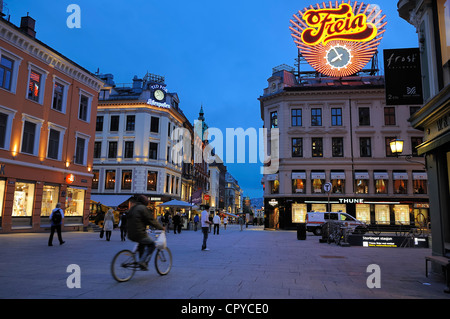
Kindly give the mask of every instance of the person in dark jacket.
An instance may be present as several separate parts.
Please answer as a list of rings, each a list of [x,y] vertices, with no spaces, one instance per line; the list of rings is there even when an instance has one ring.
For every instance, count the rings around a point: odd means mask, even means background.
[[[142,194],[131,199],[132,206],[127,215],[127,237],[133,241],[139,243],[139,248],[138,248],[140,260],[139,264],[142,269],[147,270],[147,266],[145,260],[148,256],[152,254],[155,248],[155,244],[152,238],[148,236],[146,229],[147,225],[160,230],[164,230],[164,227],[159,224],[157,220],[154,219],[147,207],[148,203],[148,198]]]
[[[179,233],[181,233],[181,217],[179,212],[176,212],[176,213],[173,218],[174,230],[174,234]]]

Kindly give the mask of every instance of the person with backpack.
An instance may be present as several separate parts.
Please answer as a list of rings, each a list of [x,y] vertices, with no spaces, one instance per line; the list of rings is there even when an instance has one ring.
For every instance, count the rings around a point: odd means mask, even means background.
[[[64,217],[64,213],[62,209],[61,208],[61,204],[57,203],[56,207],[52,212],[49,218],[51,222],[51,231],[48,243],[48,246],[54,246],[52,245],[53,237],[56,230],[58,237],[61,246],[63,244],[66,242],[62,240],[61,229],[62,221]]]

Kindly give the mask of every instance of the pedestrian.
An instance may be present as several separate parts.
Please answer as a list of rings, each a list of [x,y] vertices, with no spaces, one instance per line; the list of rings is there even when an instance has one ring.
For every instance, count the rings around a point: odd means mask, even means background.
[[[219,231],[221,219],[220,218],[219,213],[217,210],[216,214],[213,219],[214,229],[214,236],[216,233],[216,229],[217,231],[217,235],[219,235]]]
[[[209,226],[211,222],[209,220],[209,212],[208,214],[209,205],[202,205],[203,209],[203,210],[201,213],[201,223],[203,235],[203,238],[202,251],[209,251],[209,248],[207,248],[207,242],[209,230]]]
[[[114,227],[114,218],[113,209],[110,208],[106,214],[105,215],[103,226],[103,228],[105,232],[105,236],[107,241],[111,241],[110,240],[112,234],[112,231]]]
[[[181,217],[179,212],[176,212],[176,213],[173,218],[174,230],[174,234],[176,234],[178,230],[178,233],[182,233],[181,232]]]
[[[224,229],[225,231],[227,226],[228,220],[228,216],[227,218],[226,214],[223,220],[224,225]]]
[[[125,241],[126,240],[127,230],[127,212],[121,212],[120,215],[119,226],[121,234],[121,241]]]
[[[170,220],[170,215],[168,211],[164,214],[164,220],[163,218],[164,222],[163,227],[165,227],[166,232],[169,232]]]
[[[211,232],[213,223],[213,212],[210,212],[209,216],[208,218],[210,222],[209,225],[209,233]]]
[[[238,221],[240,225],[240,229],[241,231],[243,230],[243,226],[245,222],[245,221],[242,214],[239,216],[239,217]]]
[[[61,208],[61,204],[57,203],[56,207],[52,211],[51,216],[50,214],[49,218],[51,222],[51,231],[48,242],[48,246],[54,246],[52,245],[53,237],[56,230],[58,238],[60,245],[61,245],[65,243],[62,239],[61,229],[64,216],[64,212]]]
[[[197,213],[194,218],[194,230],[197,231],[197,227],[199,222],[199,217]]]

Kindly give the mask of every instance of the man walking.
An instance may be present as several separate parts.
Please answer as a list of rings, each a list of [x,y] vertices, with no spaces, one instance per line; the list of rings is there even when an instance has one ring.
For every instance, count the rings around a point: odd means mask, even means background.
[[[216,233],[216,229],[217,231],[217,235],[219,235],[220,221],[221,221],[220,218],[219,213],[217,210],[216,214],[213,219],[214,227],[214,236]]]
[[[53,237],[56,230],[58,237],[61,246],[63,244],[66,242],[62,240],[61,227],[64,216],[63,210],[60,208],[62,204],[58,203],[57,203],[56,207],[52,212],[49,218],[51,222],[51,231],[50,236],[48,242],[48,246],[54,246],[52,245]]]
[[[209,249],[207,247],[207,242],[209,230],[209,226],[211,223],[209,220],[209,215],[208,211],[209,209],[209,205],[202,205],[203,210],[201,213],[201,225],[203,234],[203,238],[202,251],[209,251]]]

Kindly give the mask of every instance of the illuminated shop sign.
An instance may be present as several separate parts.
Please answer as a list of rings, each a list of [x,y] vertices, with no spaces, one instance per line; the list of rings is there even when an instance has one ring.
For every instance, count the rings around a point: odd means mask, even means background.
[[[327,76],[338,77],[348,76],[359,72],[371,59],[375,53],[385,31],[385,17],[378,5],[360,3],[356,2],[351,3],[341,3],[329,1],[304,9],[293,15],[290,28],[293,39],[305,60],[318,72]]]

